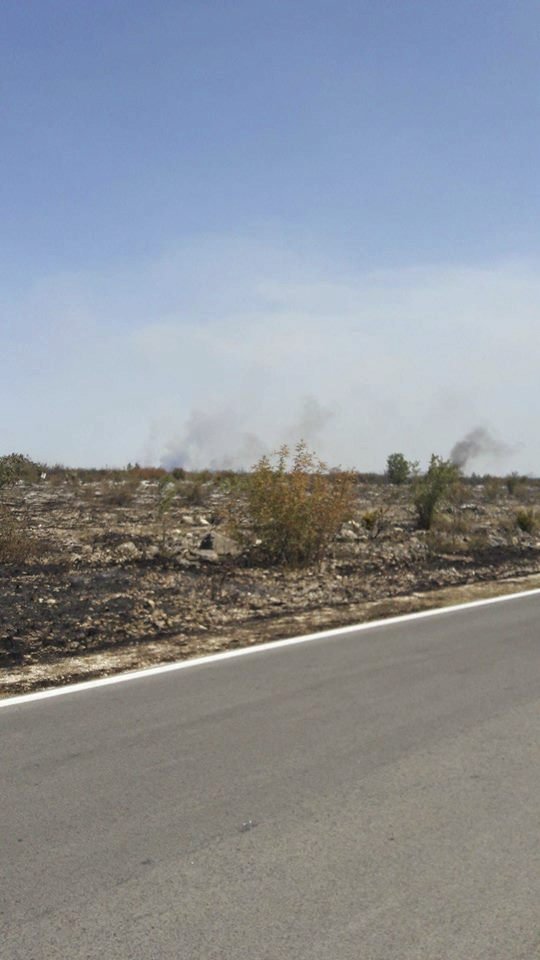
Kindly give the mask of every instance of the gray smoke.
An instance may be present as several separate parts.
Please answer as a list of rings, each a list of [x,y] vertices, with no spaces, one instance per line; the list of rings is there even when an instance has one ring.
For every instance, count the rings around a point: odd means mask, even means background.
[[[470,462],[480,457],[490,456],[498,459],[510,455],[515,452],[515,448],[494,438],[486,428],[478,427],[469,432],[453,446],[450,455],[451,461],[462,469]]]
[[[324,407],[313,397],[306,397],[298,417],[289,424],[273,425],[267,443],[255,432],[243,428],[242,418],[229,408],[215,413],[209,413],[199,410],[193,410],[181,431],[169,441],[160,460],[160,465],[169,470],[179,466],[189,470],[204,469],[238,469],[249,468],[264,454],[270,453],[285,442],[292,446],[302,439],[310,445],[321,442],[321,436],[333,413]]]
[[[287,441],[293,444],[302,438],[308,445],[320,441],[321,435],[330,420],[334,417],[334,413],[329,409],[322,406],[316,398],[312,396],[307,396],[304,401],[299,418],[285,429],[284,435]]]
[[[175,467],[182,467],[186,469],[240,469],[255,462],[266,450],[265,444],[255,433],[241,430],[233,413],[229,411],[211,414],[195,409],[189,417],[182,433],[170,440],[161,459],[161,466],[169,470]]]

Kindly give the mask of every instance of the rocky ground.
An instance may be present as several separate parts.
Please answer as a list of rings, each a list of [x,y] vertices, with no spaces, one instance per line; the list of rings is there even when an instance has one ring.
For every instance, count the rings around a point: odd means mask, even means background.
[[[350,622],[360,616],[359,611],[398,597],[405,601],[441,588],[530,576],[540,572],[540,534],[522,532],[515,521],[519,508],[534,509],[540,502],[540,488],[534,481],[523,482],[510,494],[504,480],[464,485],[461,500],[441,516],[434,531],[417,531],[408,487],[359,480],[355,517],[342,528],[322,566],[299,570],[267,569],[247,565],[221,519],[228,492],[219,482],[178,482],[174,496],[165,496],[157,480],[83,482],[75,476],[17,484],[2,491],[0,515],[0,690],[4,695],[69,678],[107,673],[116,668],[190,656],[198,653]],[[2,535],[13,540],[16,548],[2,552]]]

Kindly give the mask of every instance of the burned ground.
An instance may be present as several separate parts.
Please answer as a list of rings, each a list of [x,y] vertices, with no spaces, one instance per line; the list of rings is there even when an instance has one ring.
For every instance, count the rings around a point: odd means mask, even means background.
[[[531,576],[540,572],[540,541],[534,532],[522,532],[515,520],[520,509],[533,513],[540,500],[540,489],[534,481],[524,482],[511,495],[503,481],[464,485],[460,501],[444,512],[432,532],[417,531],[409,487],[358,480],[355,517],[342,528],[322,565],[294,570],[250,565],[235,549],[223,518],[230,489],[211,479],[196,486],[189,480],[178,482],[164,509],[163,490],[157,480],[127,481],[100,480],[83,482],[75,476],[19,484],[3,490],[0,518],[0,536],[19,538],[19,550],[0,552],[0,692],[7,694],[70,678],[105,674],[112,670],[171,659],[348,623],[377,612],[415,608],[414,598],[445,588]]]

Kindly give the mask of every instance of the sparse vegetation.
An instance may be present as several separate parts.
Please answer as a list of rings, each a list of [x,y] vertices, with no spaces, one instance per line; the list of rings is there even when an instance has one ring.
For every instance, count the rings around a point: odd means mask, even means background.
[[[100,489],[101,495],[101,501],[104,505],[112,507],[123,507],[128,506],[133,502],[139,481],[130,479],[129,480],[108,482],[104,481],[101,485]]]
[[[32,669],[101,650],[125,650],[133,643],[133,666],[145,662],[148,649],[156,659],[165,642],[170,659],[254,638],[253,618],[257,618],[257,636],[291,635],[291,619],[300,632],[358,620],[359,602],[416,603],[416,597],[438,587],[530,575],[540,570],[540,546],[534,534],[540,528],[540,480],[520,477],[519,501],[509,494],[504,478],[484,476],[464,477],[436,457],[422,478],[415,469],[408,484],[389,484],[386,474],[347,474],[328,469],[304,446],[291,452],[284,450],[248,471],[189,471],[178,477],[156,468],[80,470],[58,465],[44,468],[45,480],[34,469],[35,484],[11,473],[0,494],[0,664]],[[430,490],[428,480],[437,491],[430,530],[420,529],[413,497]],[[521,509],[526,513],[523,521],[515,519]],[[489,482],[499,489],[492,498]]]

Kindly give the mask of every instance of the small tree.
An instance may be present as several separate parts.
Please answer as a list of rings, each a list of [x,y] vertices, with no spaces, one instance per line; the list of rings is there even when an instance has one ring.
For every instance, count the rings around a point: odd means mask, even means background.
[[[245,541],[258,542],[258,554],[266,563],[296,566],[320,561],[331,540],[345,521],[352,515],[354,498],[354,477],[351,472],[331,471],[300,441],[292,454],[287,446],[281,447],[272,458],[263,455],[244,480],[243,510],[233,518],[234,533]]]
[[[158,492],[157,515],[161,525],[161,545],[164,549],[166,538],[170,511],[178,491],[178,484],[171,475],[167,474],[161,478],[158,484]]]
[[[411,466],[402,453],[397,452],[389,455],[387,459],[387,465],[386,474],[387,478],[390,483],[400,485],[406,483],[411,474]]]
[[[2,457],[0,460],[0,489],[13,483],[15,479],[15,474],[12,466],[7,457]]]
[[[437,508],[444,502],[449,500],[458,487],[461,474],[459,467],[450,461],[433,454],[430,460],[429,468],[425,474],[416,477],[413,488],[413,500],[417,516],[419,529],[430,530]]]

